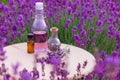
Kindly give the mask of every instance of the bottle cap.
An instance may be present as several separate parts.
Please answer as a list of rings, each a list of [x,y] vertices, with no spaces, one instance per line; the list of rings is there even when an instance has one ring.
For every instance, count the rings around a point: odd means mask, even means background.
[[[30,33],[27,35],[28,39],[33,39],[34,38],[34,34]]]
[[[35,5],[36,10],[42,10],[43,8],[43,2],[36,2]]]

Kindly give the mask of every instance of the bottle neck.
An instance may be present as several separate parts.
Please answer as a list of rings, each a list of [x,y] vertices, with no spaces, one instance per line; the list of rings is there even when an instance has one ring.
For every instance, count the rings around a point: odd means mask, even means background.
[[[44,15],[43,10],[36,10],[35,13],[35,19],[44,19]]]
[[[44,19],[44,16],[40,14],[36,14],[35,17],[35,19],[40,20],[40,19]]]
[[[51,37],[54,38],[58,38],[58,32],[56,31],[57,32],[52,32],[52,33]]]

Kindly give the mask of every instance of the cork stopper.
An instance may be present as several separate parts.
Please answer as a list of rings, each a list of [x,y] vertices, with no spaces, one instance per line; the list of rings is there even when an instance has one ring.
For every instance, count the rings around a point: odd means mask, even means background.
[[[52,27],[50,30],[50,31],[55,32],[59,31],[58,30],[58,28],[56,27]]]

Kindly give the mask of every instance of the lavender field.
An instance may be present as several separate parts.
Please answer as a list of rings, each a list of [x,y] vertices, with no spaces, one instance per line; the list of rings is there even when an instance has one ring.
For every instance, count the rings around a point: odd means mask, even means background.
[[[120,0],[1,0],[0,3],[0,56],[5,56],[5,52],[3,50],[4,46],[16,43],[25,42],[26,42],[27,38],[27,33],[31,32],[31,28],[33,23],[35,7],[34,8],[35,2],[39,1],[44,2],[44,12],[46,23],[49,29],[55,26],[59,28],[59,33],[58,35],[62,43],[69,44],[82,48],[90,52],[95,56],[96,60],[96,65],[94,71],[87,76],[85,76],[78,80],[120,80]],[[28,79],[24,79],[22,75],[20,80],[33,80],[29,78]],[[0,57],[0,58],[1,63],[4,59]],[[64,79],[59,79],[62,80],[69,80],[66,78]],[[48,35],[50,36],[50,32],[48,32],[49,34]],[[5,79],[8,80],[10,79]]]

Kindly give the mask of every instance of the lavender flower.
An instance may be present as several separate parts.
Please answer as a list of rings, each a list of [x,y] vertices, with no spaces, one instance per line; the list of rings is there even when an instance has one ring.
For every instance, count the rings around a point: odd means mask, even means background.
[[[50,59],[49,57],[49,61],[48,59],[49,63],[56,65],[59,65],[61,61],[60,59],[55,57],[51,57]]]
[[[72,20],[68,19],[67,20],[65,24],[66,29],[68,29],[69,25],[71,21]]]
[[[61,74],[64,79],[65,77],[65,80],[67,80],[67,75],[68,77],[69,72],[65,70],[61,70]]]
[[[37,80],[39,78],[39,74],[38,70],[34,67],[32,73],[32,77],[33,79],[31,80]]]
[[[32,77],[30,73],[25,69],[24,70],[20,72],[20,79],[18,80],[32,80]]]
[[[52,79],[50,80],[55,79],[55,71],[51,71],[50,74],[51,74],[50,79]]]
[[[88,62],[86,61],[88,60],[84,61],[82,68],[85,68]]]
[[[16,74],[18,73],[18,69],[20,65],[20,63],[18,61],[17,63],[12,65],[13,73]]]
[[[6,46],[6,38],[0,37],[0,43],[1,41],[0,46],[0,61],[4,61],[6,58],[5,52],[3,48],[4,46],[5,44]]]

